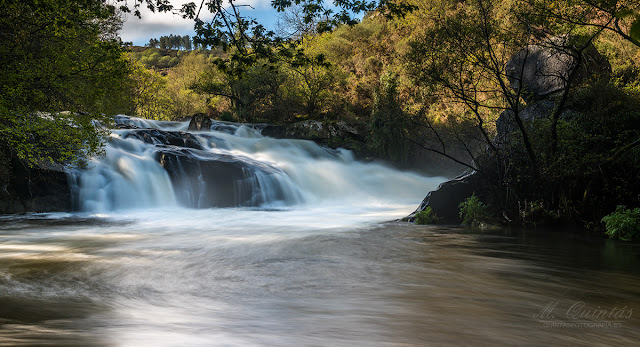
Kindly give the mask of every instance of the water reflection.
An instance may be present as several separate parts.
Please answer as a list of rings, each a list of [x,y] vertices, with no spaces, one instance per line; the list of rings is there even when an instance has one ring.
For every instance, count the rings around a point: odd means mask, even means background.
[[[67,216],[4,218],[0,232],[0,344],[116,345],[351,346],[476,345],[631,345],[640,340],[640,276],[638,262],[640,247],[582,235],[554,232],[505,231],[473,232],[455,228],[417,226],[400,223],[368,224],[343,224],[332,218],[332,227],[290,227],[301,216],[295,211],[256,211],[230,210],[227,217],[211,212],[199,212],[199,222],[158,220],[156,216],[145,220]]]

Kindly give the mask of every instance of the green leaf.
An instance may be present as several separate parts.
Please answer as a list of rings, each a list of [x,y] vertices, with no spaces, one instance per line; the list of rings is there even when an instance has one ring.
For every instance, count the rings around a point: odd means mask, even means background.
[[[636,21],[632,23],[629,33],[629,36],[636,40],[640,40],[640,18],[636,18]]]
[[[633,15],[633,11],[629,9],[624,9],[620,11],[619,10],[616,14],[615,12],[615,17],[619,19],[622,19],[630,16]]]

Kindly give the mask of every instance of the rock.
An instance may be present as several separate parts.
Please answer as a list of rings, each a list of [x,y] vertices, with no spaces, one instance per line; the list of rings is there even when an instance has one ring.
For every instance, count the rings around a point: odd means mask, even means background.
[[[211,126],[211,130],[226,133],[234,135],[233,134],[237,131],[241,124],[237,123],[222,121],[213,121]],[[258,125],[249,124],[245,125],[248,126],[252,128],[254,128]]]
[[[333,148],[340,147],[357,151],[361,145],[365,144],[366,138],[366,131],[350,125],[343,121],[333,122],[322,122],[314,120],[305,121],[283,125],[277,125],[267,124],[262,126],[261,135],[277,138],[284,138],[308,140],[313,141],[321,145]]]
[[[531,103],[520,111],[519,115],[525,125],[532,126],[534,121],[543,120],[545,119],[550,120],[555,108],[557,105],[557,101],[552,99],[544,99]],[[492,142],[498,147],[499,147],[509,142],[512,133],[519,130],[518,126],[515,120],[515,116],[513,110],[504,110],[496,121],[496,136]],[[577,112],[567,109],[559,114],[559,119],[564,120],[570,120],[578,116]]]
[[[505,72],[510,82],[511,88],[517,91],[520,90],[523,97],[528,100],[541,98],[556,92],[562,91],[566,86],[569,77],[578,64],[578,51],[570,42],[573,38],[567,36],[563,37],[554,37],[540,43],[527,46],[515,54],[505,66]],[[599,75],[608,75],[612,68],[607,61],[592,45],[582,51],[582,61],[579,73],[574,77],[578,80]]]
[[[11,159],[11,172],[0,191],[0,213],[50,212],[66,212],[72,210],[72,203],[71,192],[66,170],[63,166],[42,165],[32,168],[28,167],[27,164],[16,158]]]
[[[515,120],[515,113],[511,110],[504,110],[496,121],[496,136],[493,141],[495,145],[499,146],[506,143],[510,140],[512,132],[520,130]],[[547,119],[551,116],[556,104],[553,100],[541,100],[526,107],[519,112],[520,117],[525,124],[535,120]]]
[[[171,145],[197,149],[204,149],[195,136],[187,132],[173,131],[167,131],[156,129],[130,129],[133,130],[122,135],[123,139],[131,138],[135,138],[146,143],[153,144]]]
[[[177,200],[181,205],[196,208],[255,206],[276,201],[285,201],[293,195],[286,185],[284,172],[275,166],[268,165],[243,156],[215,153],[204,149],[196,137],[187,132],[167,131],[156,129],[130,129],[122,132],[122,139],[133,138],[156,146],[155,158],[167,172],[174,188]],[[228,148],[228,143],[212,134],[201,134],[206,139],[208,147]],[[123,141],[122,146],[129,145]]]
[[[116,129],[146,129],[153,128],[153,125],[150,123],[154,121],[141,118],[122,115],[118,115],[114,117],[114,124]]]
[[[291,185],[283,171],[276,166],[265,164],[243,156],[217,153],[204,149],[203,145],[191,133],[176,131],[165,131],[157,129],[131,129],[120,132],[122,139],[113,139],[120,142],[111,145],[127,148],[133,145],[128,139],[134,139],[155,145],[155,158],[167,172],[180,205],[195,208],[258,206],[267,203],[279,202],[290,203],[298,202],[303,199]],[[204,139],[207,148],[228,148],[227,142],[211,133],[204,133],[199,137]]]
[[[188,127],[188,131],[208,131],[211,129],[212,121],[206,114],[202,113],[197,113],[192,116]]]
[[[288,188],[284,179],[285,175],[279,168],[261,163],[246,157],[220,154],[188,148],[182,148],[173,146],[159,147],[156,158],[168,173],[173,185],[178,201],[181,205],[197,208],[255,206],[274,201],[286,201],[292,195]]]
[[[418,209],[402,220],[414,222],[416,214],[430,207],[439,219],[439,223],[446,224],[459,224],[462,222],[459,216],[459,205],[474,193],[478,183],[478,173],[474,171],[469,171],[454,179],[443,183],[434,191],[429,192],[422,202]]]

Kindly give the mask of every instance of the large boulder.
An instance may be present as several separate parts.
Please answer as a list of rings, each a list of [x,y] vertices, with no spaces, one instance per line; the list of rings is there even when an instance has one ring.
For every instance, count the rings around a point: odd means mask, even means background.
[[[208,131],[210,130],[212,125],[212,121],[206,114],[202,113],[197,113],[192,116],[188,127],[188,131]]]
[[[539,99],[554,93],[564,90],[571,75],[580,63],[580,69],[573,77],[578,80],[599,75],[608,75],[611,70],[610,64],[594,47],[590,45],[580,51],[573,42],[574,38],[567,36],[557,36],[523,48],[510,59],[504,67],[512,89],[519,91],[525,99]]]
[[[187,132],[173,131],[167,131],[156,129],[133,129],[121,135],[123,139],[134,138],[146,143],[153,144],[171,145],[197,149],[204,149],[195,136]]]
[[[290,189],[286,176],[279,168],[261,163],[246,157],[214,153],[184,147],[170,146],[159,146],[155,157],[168,173],[173,185],[178,201],[181,205],[196,208],[251,206],[259,206],[266,203],[280,202],[291,203],[300,198],[296,193]]]
[[[411,222],[415,221],[416,214],[430,207],[439,219],[439,223],[446,224],[460,224],[462,221],[459,216],[459,205],[474,193],[478,183],[478,173],[474,171],[468,171],[454,179],[443,183],[434,191],[429,192],[422,202],[418,209],[404,219]]]
[[[29,167],[26,163],[16,158],[11,159],[10,171],[6,177],[2,179],[2,186],[0,190],[0,213],[50,212],[64,212],[72,210],[72,197],[66,168],[60,165],[48,165],[42,164],[35,167]]]

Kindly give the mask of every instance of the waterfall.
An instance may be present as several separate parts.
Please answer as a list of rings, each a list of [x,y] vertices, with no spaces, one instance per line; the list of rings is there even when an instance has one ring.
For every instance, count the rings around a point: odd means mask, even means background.
[[[314,204],[352,204],[392,202],[417,203],[426,190],[425,185],[431,186],[442,178],[428,178],[411,172],[401,172],[380,164],[358,162],[350,151],[322,147],[311,141],[264,137],[257,127],[225,122],[214,122],[210,131],[186,133],[188,122],[172,122],[154,121],[124,116],[116,116],[117,128],[112,131],[104,156],[92,159],[88,169],[73,172],[74,195],[78,209],[89,212],[102,212],[126,209],[164,207],[213,208],[220,207],[243,207],[277,208]]]

